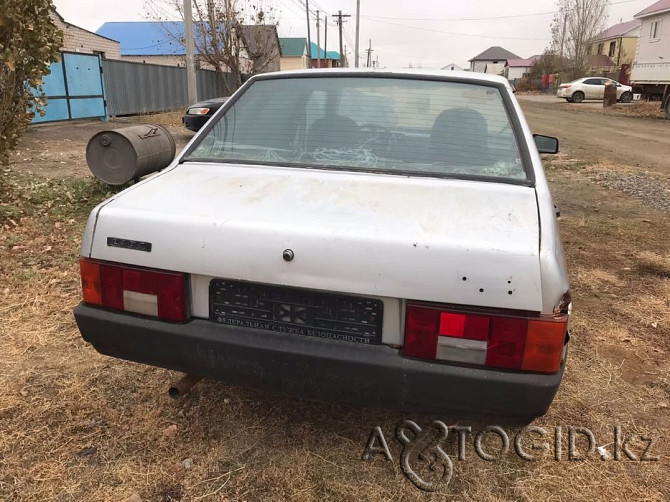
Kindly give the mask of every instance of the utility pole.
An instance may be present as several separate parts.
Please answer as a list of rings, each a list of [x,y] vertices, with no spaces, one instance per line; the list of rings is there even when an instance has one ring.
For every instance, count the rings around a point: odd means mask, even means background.
[[[356,21],[356,29],[355,52],[355,67],[358,68],[359,66],[359,46],[360,24],[360,0],[357,0]]]
[[[326,68],[328,68],[328,62],[327,43],[327,31],[328,21],[327,16],[324,16],[324,55]]]
[[[367,62],[366,67],[368,67],[368,68],[372,66],[372,63],[371,54],[373,51],[371,47],[371,39],[369,39],[369,49],[366,50],[367,54]]]
[[[312,67],[311,43],[310,27],[309,6],[309,0],[305,0],[306,9],[307,27],[307,39],[308,37],[307,46],[307,54],[308,60],[307,67],[311,69]]]
[[[316,12],[316,18],[317,40],[317,62],[318,66],[317,66],[320,70],[321,66],[321,57],[320,36],[320,12],[318,9]]]
[[[183,0],[186,44],[186,59],[187,81],[187,93],[189,102],[189,106],[197,101],[197,86],[195,70],[194,43],[193,27],[192,6],[191,0]]]
[[[561,36],[561,41],[559,57],[559,64],[562,65],[564,50],[564,43],[566,34],[567,24],[567,13],[565,13],[564,16],[563,28]]]
[[[338,19],[337,22],[339,29],[339,42],[340,62],[340,66],[344,66],[343,36],[343,22],[345,22],[343,18],[351,17],[351,15],[343,15],[341,9],[338,14],[334,15]]]

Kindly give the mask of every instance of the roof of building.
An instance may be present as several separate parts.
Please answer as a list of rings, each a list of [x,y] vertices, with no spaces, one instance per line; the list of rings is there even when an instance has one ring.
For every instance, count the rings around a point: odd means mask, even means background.
[[[135,55],[140,56],[158,56],[185,55],[185,30],[183,21],[159,21],[155,22],[106,22],[97,30],[96,34],[120,41],[121,56]],[[275,26],[242,25],[242,35],[250,51],[254,51],[257,41],[266,44],[271,44],[277,39]],[[194,31],[196,41],[195,54],[199,53],[198,46],[198,40],[202,41],[201,29],[196,25]],[[253,36],[254,32],[260,36]]]
[[[341,55],[336,51],[330,51],[324,52],[324,48],[320,48],[317,52],[317,44],[313,42],[310,44],[311,50],[311,55],[312,59],[317,59],[319,58],[324,59],[339,60]]]
[[[275,25],[242,25],[241,33],[248,53],[253,58],[254,54],[263,55],[269,55],[273,54],[273,47],[279,46],[281,52],[281,45],[278,37],[277,30]]]
[[[589,56],[589,62],[591,67],[617,67],[616,63],[613,62],[611,58],[606,55],[602,54],[597,54]]]
[[[121,45],[121,56],[136,55],[148,56],[163,55],[185,55],[185,46],[180,40],[184,40],[184,22],[106,22],[98,29],[96,33],[103,36],[118,40]]]
[[[295,37],[291,38],[279,38],[282,54],[282,56],[287,57],[302,57],[305,53],[307,42],[306,38],[302,37]]]
[[[503,48],[498,46],[492,46],[484,51],[478,55],[468,61],[495,61],[513,59],[518,59],[520,57]]]
[[[99,37],[118,43],[117,39],[113,39],[97,33],[91,32],[91,31],[78,26],[68,22],[64,19],[62,15],[57,11],[55,7],[52,7],[52,12],[57,16],[60,21],[68,27],[73,27]]]
[[[614,25],[603,31],[594,37],[594,41],[605,40],[613,38],[621,37],[625,35],[629,32],[637,28],[641,25],[641,21],[637,20],[633,20]]]
[[[518,59],[508,59],[507,62],[507,66],[512,67],[533,67],[536,61],[534,58],[520,59],[522,58]]]
[[[638,13],[633,18],[641,18],[667,11],[670,11],[670,0],[660,0]]]

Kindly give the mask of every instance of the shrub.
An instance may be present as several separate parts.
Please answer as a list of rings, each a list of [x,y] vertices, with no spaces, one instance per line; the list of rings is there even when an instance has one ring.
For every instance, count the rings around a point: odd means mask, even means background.
[[[9,151],[15,147],[17,141],[36,113],[44,114],[43,108],[46,103],[46,99],[41,91],[42,77],[49,73],[49,64],[60,59],[59,49],[62,43],[62,33],[56,26],[50,16],[53,8],[51,0],[0,0],[0,164],[6,163]]]

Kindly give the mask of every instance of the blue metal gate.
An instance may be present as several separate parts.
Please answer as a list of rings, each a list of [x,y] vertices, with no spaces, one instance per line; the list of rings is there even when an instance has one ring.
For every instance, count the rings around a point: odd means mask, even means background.
[[[107,119],[105,96],[103,83],[101,57],[97,55],[61,52],[62,58],[60,62],[52,63],[50,67],[51,73],[44,78],[43,91],[48,99],[47,105],[44,109],[46,113],[43,117],[36,115],[32,122],[36,123],[69,120],[83,118],[98,118]]]

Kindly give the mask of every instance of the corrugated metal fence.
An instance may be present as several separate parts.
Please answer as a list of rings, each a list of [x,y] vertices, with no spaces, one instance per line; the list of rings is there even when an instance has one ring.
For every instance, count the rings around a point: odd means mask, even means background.
[[[103,60],[103,75],[107,104],[107,112],[110,116],[135,114],[164,111],[183,108],[193,103],[188,102],[186,68],[112,60]],[[215,71],[207,70],[196,70],[196,76],[198,91],[198,100],[226,96],[224,77]]]

